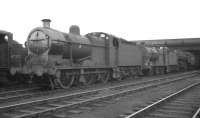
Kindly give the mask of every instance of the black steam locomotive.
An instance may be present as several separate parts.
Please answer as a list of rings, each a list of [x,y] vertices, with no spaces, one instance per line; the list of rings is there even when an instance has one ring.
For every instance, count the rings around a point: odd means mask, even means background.
[[[154,48],[156,47],[147,47],[143,45],[137,45],[134,43],[107,33],[101,32],[95,32],[89,33],[84,36],[80,35],[80,31],[79,27],[74,25],[70,27],[69,33],[62,32],[51,28],[49,19],[43,19],[43,27],[38,27],[33,29],[29,34],[27,40],[25,44],[27,48],[18,48],[20,53],[19,54],[11,55],[12,59],[10,61],[15,60],[15,63],[11,64],[19,64],[15,66],[14,65],[10,66],[8,62],[7,68],[13,76],[17,75],[21,75],[25,80],[23,81],[31,81],[40,84],[48,85],[52,88],[66,88],[70,87],[74,84],[83,84],[88,85],[99,81],[105,83],[111,79],[115,79],[120,80],[129,77],[133,77],[143,75],[163,74],[170,72],[176,72],[180,70],[180,64],[182,67],[184,62],[184,69],[187,70],[188,61],[193,55],[187,52],[188,57],[182,56],[186,53],[175,50],[169,49],[166,47]],[[3,58],[10,58],[8,54]],[[4,53],[9,51],[4,50]],[[20,60],[17,63],[16,60]],[[16,48],[10,46],[14,49]]]

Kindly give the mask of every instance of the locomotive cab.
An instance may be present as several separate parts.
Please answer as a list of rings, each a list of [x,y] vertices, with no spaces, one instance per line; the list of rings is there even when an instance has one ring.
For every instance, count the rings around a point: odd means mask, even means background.
[[[0,33],[0,74],[1,78],[0,81],[0,85],[4,85],[5,83],[5,86],[7,82],[8,84],[8,80],[7,78],[9,74],[10,64],[10,43],[12,39],[12,33],[4,31],[1,30]]]
[[[8,66],[8,53],[4,53],[7,52],[8,52],[8,39],[6,35],[2,34],[0,34],[0,58],[1,56],[0,61],[0,67],[2,70],[5,66],[6,69]]]
[[[5,32],[6,31],[1,31],[0,34],[0,70],[8,70],[9,68],[9,42],[11,41],[9,41],[11,38],[11,33]]]

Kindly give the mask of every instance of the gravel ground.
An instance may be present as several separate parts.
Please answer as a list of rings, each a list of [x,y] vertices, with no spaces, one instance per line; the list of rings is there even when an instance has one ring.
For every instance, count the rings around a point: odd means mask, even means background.
[[[137,92],[131,95],[118,98],[113,99],[115,100],[105,102],[103,103],[97,103],[97,105],[90,105],[82,107],[83,108],[87,109],[88,110],[84,110],[80,108],[70,110],[70,112],[63,113],[63,112],[59,114],[68,114],[69,117],[66,118],[115,118],[120,117],[127,113],[133,112],[133,110],[137,110],[149,104],[158,100],[161,96],[164,97],[187,86],[192,83],[199,81],[199,76],[191,79],[186,80],[172,83],[167,85],[158,86],[154,88],[149,89],[144,91]]]

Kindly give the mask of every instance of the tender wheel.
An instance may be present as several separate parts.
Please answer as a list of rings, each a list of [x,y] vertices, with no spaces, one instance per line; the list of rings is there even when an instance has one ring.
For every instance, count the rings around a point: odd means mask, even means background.
[[[64,89],[69,88],[73,85],[75,79],[75,75],[70,74],[72,75],[69,74],[62,74],[60,78],[57,79],[57,81],[60,87]]]
[[[83,84],[86,85],[90,85],[96,82],[97,74],[88,74],[84,75],[84,80]]]
[[[100,81],[103,83],[107,83],[110,78],[110,74],[107,72],[99,75],[100,77]]]
[[[50,87],[52,90],[56,88],[55,86],[55,82],[53,80],[55,79],[53,77],[49,76]]]

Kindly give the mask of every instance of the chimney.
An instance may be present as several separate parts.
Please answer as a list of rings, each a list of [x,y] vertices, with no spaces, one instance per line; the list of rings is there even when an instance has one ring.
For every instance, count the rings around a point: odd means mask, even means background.
[[[50,28],[50,24],[51,20],[49,19],[44,19],[42,20],[43,24],[43,27],[48,28]]]

